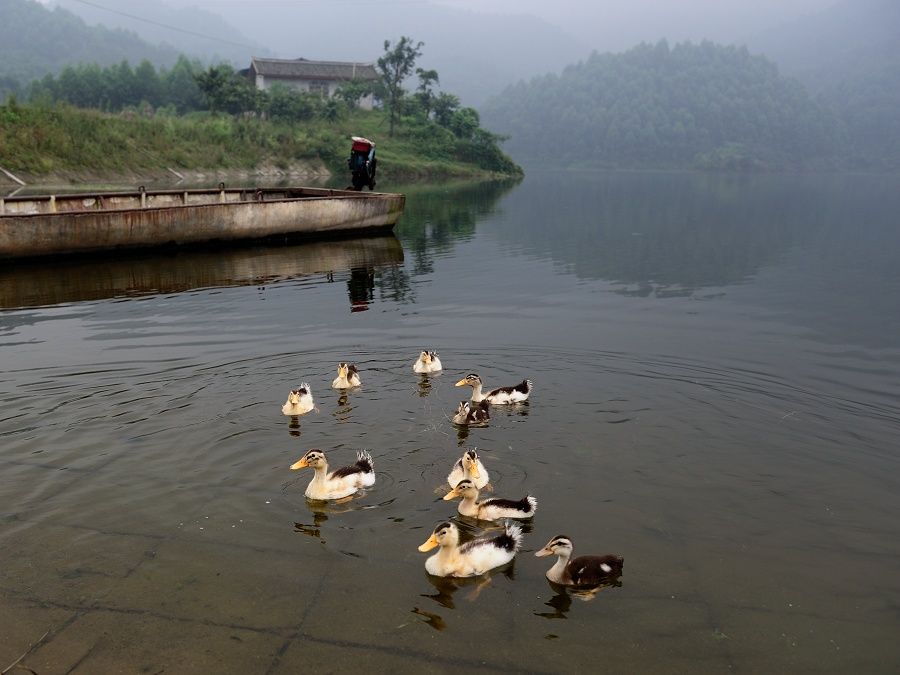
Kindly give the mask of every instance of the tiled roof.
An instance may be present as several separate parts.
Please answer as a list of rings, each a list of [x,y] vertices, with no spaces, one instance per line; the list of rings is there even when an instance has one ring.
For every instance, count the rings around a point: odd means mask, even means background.
[[[266,77],[285,78],[299,78],[340,80],[361,79],[378,79],[378,74],[373,63],[314,61],[304,59],[288,60],[255,58],[251,59],[251,70]]]

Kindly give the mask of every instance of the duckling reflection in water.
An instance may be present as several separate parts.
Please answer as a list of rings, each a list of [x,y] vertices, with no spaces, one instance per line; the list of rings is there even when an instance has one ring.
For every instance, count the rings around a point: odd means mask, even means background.
[[[438,615],[422,610],[415,606],[411,611],[416,614],[427,618],[424,622],[436,630],[441,631],[445,630],[447,626],[443,618]]]
[[[484,589],[492,582],[493,576],[487,575],[468,577],[442,577],[426,573],[426,577],[437,592],[433,594],[420,594],[422,598],[427,598],[448,609],[456,609],[456,604],[454,600],[454,594],[466,588],[467,592],[462,595],[463,599],[469,602],[473,602],[477,600]],[[497,574],[505,577],[511,581],[515,579],[512,566],[499,569]]]

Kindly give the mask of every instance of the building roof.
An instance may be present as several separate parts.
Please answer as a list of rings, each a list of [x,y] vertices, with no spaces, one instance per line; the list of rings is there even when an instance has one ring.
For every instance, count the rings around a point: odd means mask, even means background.
[[[250,69],[265,77],[341,80],[362,79],[368,80],[377,79],[379,76],[373,63],[321,61],[313,61],[301,58],[294,60],[269,59],[252,57]]]

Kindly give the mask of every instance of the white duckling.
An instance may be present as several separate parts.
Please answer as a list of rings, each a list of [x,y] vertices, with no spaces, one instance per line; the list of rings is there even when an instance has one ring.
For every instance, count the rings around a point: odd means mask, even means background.
[[[420,356],[413,366],[414,372],[426,374],[438,372],[442,370],[442,364],[436,351],[425,350],[420,353]]]
[[[520,547],[522,539],[522,533],[520,524],[507,522],[503,533],[493,536],[484,536],[459,545],[459,531],[457,526],[450,522],[443,522],[435,528],[430,538],[417,549],[426,552],[440,545],[440,550],[426,561],[425,568],[429,574],[442,577],[468,577],[477,576],[511,561]]]
[[[487,399],[477,403],[469,401],[464,401],[460,402],[458,409],[452,420],[454,424],[463,425],[474,425],[486,423],[490,419],[489,404]]]
[[[344,389],[352,387],[360,386],[361,382],[357,368],[354,363],[340,363],[338,369],[338,376],[332,381],[332,387],[336,389]]]
[[[308,412],[315,407],[311,390],[310,385],[304,382],[296,389],[292,389],[285,404],[282,407],[283,414],[289,416],[297,416]]]
[[[545,546],[534,554],[538,557],[542,557],[554,554],[558,556],[557,562],[546,572],[547,579],[554,583],[564,586],[587,588],[597,587],[603,583],[622,574],[624,561],[623,557],[615,555],[593,556],[580,556],[571,560],[573,549],[573,542],[568,536],[560,535],[555,537]]]
[[[354,465],[340,468],[328,474],[328,464],[324,453],[317,449],[312,449],[300,460],[291,466],[292,470],[308,467],[314,468],[315,474],[305,492],[306,498],[314,500],[324,500],[339,499],[355,494],[360,488],[372,486],[376,480],[372,458],[369,452],[360,450],[357,454],[357,461]]]
[[[491,521],[507,518],[525,519],[533,517],[537,506],[537,500],[527,493],[522,500],[512,500],[500,498],[492,498],[478,502],[479,491],[475,484],[470,479],[463,479],[443,499],[448,500],[460,497],[462,498],[457,510],[461,515]]]
[[[480,377],[474,373],[470,373],[454,386],[469,386],[473,388],[471,400],[477,403],[486,400],[493,405],[517,403],[527,400],[533,388],[531,380],[524,380],[517,385],[501,387],[491,390],[484,394],[482,393],[483,383]]]
[[[454,465],[447,477],[447,481],[451,488],[455,488],[460,481],[464,479],[468,479],[472,481],[476,487],[480,489],[486,487],[489,481],[489,476],[475,449],[469,449],[463,455]]]

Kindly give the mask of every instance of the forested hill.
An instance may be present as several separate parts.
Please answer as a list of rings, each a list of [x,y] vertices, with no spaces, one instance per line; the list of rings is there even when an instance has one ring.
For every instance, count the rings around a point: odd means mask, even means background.
[[[848,139],[846,165],[855,168],[899,170],[900,166],[900,32],[900,3],[895,0],[843,0],[828,9],[751,39],[749,45],[752,50],[764,53],[776,62],[782,72],[797,77],[819,101],[834,110],[845,127]]]
[[[841,153],[842,135],[837,120],[813,100],[798,81],[779,75],[777,68],[764,57],[751,55],[745,48],[720,46],[709,42],[679,44],[671,48],[665,40],[654,45],[642,44],[622,54],[595,53],[586,61],[566,68],[559,76],[552,74],[514,85],[487,102],[480,110],[484,127],[511,137],[504,149],[523,163],[543,162],[559,166],[591,166],[631,168],[702,166],[712,168],[780,169],[829,167]]]
[[[142,41],[133,33],[118,29],[110,30],[102,26],[88,27],[83,20],[63,9],[50,10],[35,0],[1,0],[0,5],[0,71],[0,100],[5,101],[8,93],[23,93],[32,79],[39,78],[48,73],[58,73],[66,65],[83,63],[104,66],[118,63],[125,59],[134,65],[146,59],[158,66],[171,66],[178,60],[179,52],[169,47],[156,47]]]

